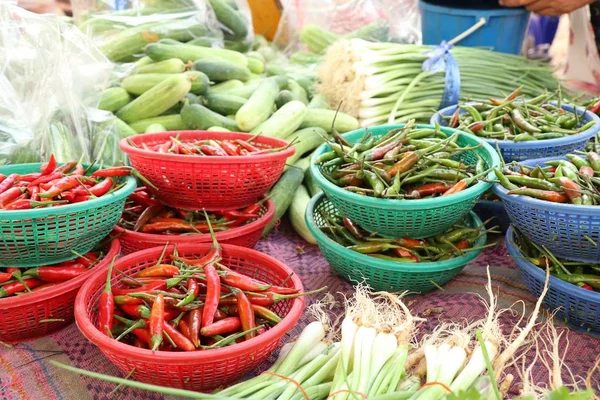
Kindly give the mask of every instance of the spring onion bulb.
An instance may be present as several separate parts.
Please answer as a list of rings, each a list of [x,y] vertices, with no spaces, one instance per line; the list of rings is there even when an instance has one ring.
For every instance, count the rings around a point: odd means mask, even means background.
[[[341,104],[341,110],[358,118],[362,126],[408,121],[413,118],[426,120],[441,103],[445,85],[445,72],[423,71],[422,66],[433,46],[369,42],[359,39],[340,39],[329,47],[324,61],[319,70],[321,83],[319,89],[333,108]],[[450,51],[459,67],[461,83],[461,98],[480,101],[489,97],[502,97],[523,85],[523,95],[534,97],[546,89],[553,91],[558,88],[558,83],[552,74],[552,70],[543,63],[518,56],[495,52],[483,49],[464,47],[455,47]]]

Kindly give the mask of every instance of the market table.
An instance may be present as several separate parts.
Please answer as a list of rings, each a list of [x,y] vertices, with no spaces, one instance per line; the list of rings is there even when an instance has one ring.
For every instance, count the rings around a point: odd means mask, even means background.
[[[123,376],[100,352],[80,334],[76,326],[72,325],[45,338],[16,345],[13,349],[0,348],[0,398],[8,400],[49,399],[142,399],[157,400],[166,398],[159,395],[121,387],[116,393],[111,393],[116,386],[57,369],[46,361],[53,360],[89,370],[119,376]],[[536,299],[523,284],[519,273],[502,244],[486,251],[460,274],[441,289],[424,295],[411,296],[407,302],[413,313],[428,319],[420,328],[421,332],[429,330],[441,320],[452,321],[471,320],[482,317],[486,311],[480,296],[485,296],[486,268],[489,264],[494,291],[498,296],[498,307],[506,308],[522,300],[529,314]],[[257,249],[284,261],[300,276],[307,290],[316,289],[326,285],[332,294],[348,293],[352,290],[350,284],[333,274],[316,246],[309,246],[285,224],[258,244]],[[562,337],[561,350],[569,343],[563,359],[574,375],[585,376],[592,367],[600,351],[600,338],[587,333],[570,330]],[[505,314],[500,318],[506,326],[511,326],[518,322],[518,315]],[[533,372],[535,381],[539,379],[545,381],[546,369],[538,364]],[[297,335],[310,317],[304,316],[297,327],[291,331],[289,337]],[[522,310],[522,306],[515,305],[515,310]],[[600,371],[596,380],[600,383]],[[563,326],[558,320],[557,325]]]

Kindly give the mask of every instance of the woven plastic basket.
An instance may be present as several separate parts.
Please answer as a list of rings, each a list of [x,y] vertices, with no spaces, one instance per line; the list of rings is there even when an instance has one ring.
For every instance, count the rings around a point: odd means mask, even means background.
[[[137,232],[116,226],[114,230],[115,235],[121,242],[123,254],[128,254],[142,250],[158,246],[164,246],[167,244],[174,244],[178,245],[211,242],[210,234],[186,235],[162,235]],[[250,248],[254,248],[261,236],[263,229],[272,219],[275,213],[275,205],[272,200],[267,200],[264,204],[260,212],[261,216],[260,218],[247,224],[225,231],[214,233],[220,244],[230,244]]]
[[[83,254],[88,252],[113,229],[123,211],[126,198],[136,187],[135,178],[125,177],[125,186],[113,193],[89,201],[61,206],[19,211],[0,211],[0,266],[26,267],[57,263],[75,258],[77,253]],[[24,174],[38,172],[41,164],[22,164],[0,168],[0,173],[7,175],[14,173]]]
[[[75,304],[76,322],[83,335],[98,347],[110,361],[126,374],[134,370],[133,378],[139,381],[153,384],[194,390],[207,391],[232,382],[259,366],[264,361],[275,351],[284,335],[298,322],[304,308],[304,297],[278,302],[271,308],[284,319],[278,324],[264,333],[248,341],[218,349],[190,352],[171,352],[142,349],[122,343],[108,337],[96,328],[98,301],[106,279],[106,269],[92,276],[81,289]],[[269,283],[280,284],[291,275],[284,285],[302,290],[302,283],[290,268],[272,257],[254,250],[231,245],[223,245],[223,264],[235,270]],[[156,247],[125,256],[116,262],[114,268],[126,274],[132,274],[142,269],[156,264],[163,251],[164,247]],[[176,246],[180,256],[188,257],[206,254],[212,244],[201,244]],[[111,282],[117,287],[120,275],[115,273]],[[174,247],[169,245],[165,254],[172,254]]]
[[[113,240],[110,245],[104,258],[87,273],[51,288],[28,294],[0,299],[0,342],[11,343],[34,339],[48,334],[70,324],[74,319],[74,305],[76,296],[81,286],[95,271],[106,270],[113,258],[119,254],[120,250],[119,240]],[[52,322],[42,322],[51,318]]]
[[[537,244],[546,246],[552,253],[558,257],[579,261],[596,263],[600,261],[600,207],[556,203],[540,200],[525,196],[507,195],[508,191],[499,184],[495,184],[493,190],[502,199],[507,213],[511,221],[524,235]],[[544,161],[559,158],[550,158],[538,160],[532,160],[521,163],[533,167],[537,165],[544,166]]]
[[[142,149],[142,145],[153,146],[161,144],[175,136],[183,143],[203,139],[210,140],[238,139],[247,140],[255,135],[243,133],[196,131],[152,133],[133,136],[121,141],[120,146],[123,151],[128,154],[131,165],[138,170],[159,189],[149,188],[158,199],[165,204],[177,208],[200,210],[204,208],[208,210],[225,210],[241,208],[255,202],[275,184],[283,172],[286,159],[294,154],[294,146],[282,151],[258,155],[236,156],[227,157],[221,156],[191,156],[156,152]],[[288,142],[280,139],[259,136],[251,143],[260,148],[278,148],[286,146]],[[139,147],[132,146],[131,142]]]
[[[600,332],[600,293],[595,292],[584,289],[551,276],[549,280],[549,289],[543,301],[550,310],[557,310],[557,316],[578,328]],[[507,231],[505,243],[508,252],[514,259],[521,273],[524,282],[535,296],[539,297],[543,289],[546,277],[545,271],[526,260],[514,242],[514,230],[511,226]]]
[[[517,142],[501,140],[484,140],[495,148],[498,146],[505,162],[520,161],[542,158],[563,156],[578,150],[583,150],[588,140],[596,135],[600,130],[600,119],[597,115],[578,107],[578,115],[584,113],[581,119],[581,125],[594,120],[596,123],[593,127],[581,133],[561,138],[535,141]],[[458,106],[454,105],[443,109],[431,117],[431,124],[438,123],[442,126],[447,126],[447,121],[442,117],[453,115]],[[573,113],[574,107],[569,105],[562,105],[562,108]],[[462,109],[460,113],[466,113]]]
[[[414,200],[397,200],[368,197],[353,193],[335,185],[325,178],[321,172],[321,166],[315,164],[315,160],[322,154],[332,149],[325,143],[314,152],[310,169],[314,179],[337,209],[367,231],[391,237],[400,237],[423,238],[442,233],[464,217],[471,211],[481,195],[493,185],[490,183],[481,181],[461,192],[443,197]],[[477,164],[477,153],[484,159],[487,168],[500,165],[499,157],[491,146],[475,136],[461,132],[457,142],[461,147],[482,145],[480,148],[462,153],[459,160],[469,165]],[[405,125],[384,125],[350,132],[343,136],[351,143],[355,143],[366,134],[371,134],[375,137],[380,137],[390,130],[402,127]],[[442,132],[449,136],[458,131],[448,128],[442,128]],[[418,128],[434,128],[428,125],[417,125]],[[488,178],[493,179],[493,171]]]
[[[315,238],[321,251],[333,269],[343,277],[353,283],[364,282],[374,290],[385,291],[396,291],[427,292],[446,283],[459,273],[467,264],[475,259],[480,254],[482,250],[468,252],[463,256],[444,261],[413,263],[401,263],[378,259],[350,250],[330,239],[318,226],[325,226],[325,219],[322,215],[339,215],[339,212],[331,202],[321,193],[312,198],[307,208],[306,219],[308,227]],[[473,227],[481,226],[482,222],[475,213],[471,212],[466,219],[466,225]],[[484,234],[473,246],[483,246],[486,242],[487,235]]]

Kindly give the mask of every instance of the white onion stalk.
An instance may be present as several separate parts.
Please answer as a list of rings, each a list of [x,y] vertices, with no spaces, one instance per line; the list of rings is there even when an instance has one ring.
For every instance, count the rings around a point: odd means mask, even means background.
[[[303,358],[299,361],[298,366],[299,367],[304,365],[311,361],[322,353],[327,349],[328,349],[329,345],[322,341],[321,341],[306,353]]]
[[[450,386],[451,391],[458,394],[461,390],[466,391],[486,369],[485,361],[483,355],[481,346],[478,344],[472,354],[467,364],[453,382]],[[489,341],[484,341],[489,358],[493,360],[498,353],[498,346]]]
[[[341,325],[341,332],[342,336],[341,341],[341,356],[340,361],[337,367],[331,390],[331,394],[339,390],[340,390],[347,376],[351,371],[350,367],[352,362],[352,351],[354,343],[354,339],[358,330],[358,327],[350,316],[346,315]],[[333,399],[337,400],[342,398],[341,394],[338,398],[337,394]]]

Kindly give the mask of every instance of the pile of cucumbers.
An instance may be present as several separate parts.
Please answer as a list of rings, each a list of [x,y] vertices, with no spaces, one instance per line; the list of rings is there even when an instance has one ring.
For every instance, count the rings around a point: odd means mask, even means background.
[[[290,218],[295,229],[308,241],[315,242],[304,223],[304,212],[311,192],[303,184],[311,153],[335,130],[341,134],[358,128],[358,121],[352,116],[330,109],[321,96],[314,94],[314,79],[291,78],[288,60],[282,64],[280,53],[270,61],[263,55],[271,53],[262,47],[267,45],[262,37],[257,37],[251,50],[244,53],[229,49],[207,47],[197,39],[184,43],[170,39],[164,39],[144,46],[144,56],[133,65],[129,74],[113,87],[107,88],[103,93],[99,108],[114,113],[119,129],[119,139],[137,133],[162,131],[197,130],[249,132],[294,141],[296,152],[287,162],[289,166],[271,193],[277,208],[275,222],[290,208]],[[111,151],[105,157],[95,152],[96,159],[110,158]],[[265,229],[265,234],[271,230],[271,225]]]

